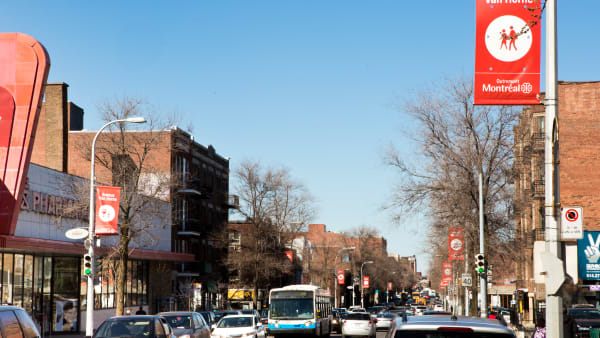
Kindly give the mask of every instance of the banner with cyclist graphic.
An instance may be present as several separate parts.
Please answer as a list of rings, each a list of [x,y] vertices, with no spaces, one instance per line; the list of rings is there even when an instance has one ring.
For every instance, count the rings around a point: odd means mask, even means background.
[[[540,82],[541,10],[539,1],[532,1],[528,4],[524,5],[522,1],[497,0],[476,0],[476,43],[474,105],[507,105],[540,104]]]

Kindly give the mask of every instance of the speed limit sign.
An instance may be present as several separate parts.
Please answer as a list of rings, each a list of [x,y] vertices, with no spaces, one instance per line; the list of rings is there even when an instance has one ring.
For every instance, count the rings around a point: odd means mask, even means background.
[[[473,286],[472,285],[472,275],[467,273],[462,275],[462,286],[469,287]]]

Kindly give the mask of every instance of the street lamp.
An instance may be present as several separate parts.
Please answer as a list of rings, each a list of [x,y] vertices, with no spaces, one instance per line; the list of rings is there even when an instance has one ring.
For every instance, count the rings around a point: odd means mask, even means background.
[[[371,261],[366,261],[361,264],[361,275],[360,273],[361,279],[361,307],[364,308],[364,289],[363,272],[363,268],[365,264],[371,264],[375,262]]]
[[[87,254],[92,262],[87,281],[86,330],[86,337],[93,337],[93,318],[94,296],[94,267],[95,263],[94,250],[95,245],[94,241],[95,233],[94,215],[95,211],[94,186],[95,180],[95,146],[97,138],[104,129],[110,125],[116,123],[145,123],[146,121],[144,117],[132,117],[128,118],[114,120],[107,123],[100,128],[94,137],[92,144],[91,161],[90,190],[89,213],[89,220],[88,239],[86,245],[88,250]]]
[[[337,258],[341,252],[346,251],[350,251],[355,250],[355,247],[343,247],[345,248],[341,248],[336,254],[334,261],[335,271],[336,275],[336,279],[334,285],[335,308],[338,308],[337,287],[338,282],[337,277]]]

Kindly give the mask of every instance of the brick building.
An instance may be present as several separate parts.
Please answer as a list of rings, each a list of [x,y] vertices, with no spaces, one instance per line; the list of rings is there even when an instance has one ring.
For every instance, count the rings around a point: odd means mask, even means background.
[[[308,270],[304,272],[303,279],[308,283],[320,286],[330,290],[334,294],[336,278],[336,270],[344,269],[344,284],[337,286],[338,305],[345,306],[352,305],[353,297],[352,289],[346,288],[354,284],[358,290],[360,275],[360,268],[363,262],[373,260],[377,257],[387,257],[387,241],[382,237],[368,237],[363,238],[353,237],[347,234],[326,231],[326,224],[309,224],[308,231],[297,236],[306,239],[310,246],[312,253],[305,258],[310,261]],[[344,248],[354,247],[354,250],[344,250]],[[363,272],[367,271],[368,267]]]
[[[514,130],[515,181],[514,206],[516,243],[521,249],[516,260],[517,298],[525,320],[532,321],[535,312],[545,307],[545,283],[544,276],[540,274],[541,266],[539,254],[545,250],[544,197],[544,105],[525,107]],[[600,165],[600,105],[600,82],[558,82],[558,127],[560,198],[561,207],[582,206],[584,211],[583,226],[585,231],[596,236],[600,228],[600,196],[597,192],[600,188],[600,176],[594,173]],[[595,283],[595,280],[581,278],[579,268],[580,260],[586,259],[576,241],[562,241],[562,256],[565,262],[565,271],[574,281],[566,285],[564,293],[564,301],[567,305],[583,302],[592,302],[592,294],[585,288],[578,288],[574,285]]]
[[[172,253],[189,254],[196,258],[192,261],[178,261],[174,267],[175,278],[170,289],[166,294],[174,294],[180,301],[180,305],[189,304],[189,298],[193,297],[203,309],[215,306],[219,295],[218,284],[226,278],[226,273],[221,263],[222,249],[210,240],[210,234],[226,226],[229,209],[237,205],[236,196],[229,196],[229,159],[217,154],[213,146],[206,147],[194,141],[194,137],[177,127],[172,127],[168,130],[152,131],[156,141],[146,163],[155,171],[151,175],[161,175],[171,182],[160,196],[170,204],[171,212],[170,224],[164,224],[171,230],[170,245]],[[41,112],[31,162],[59,171],[89,179],[90,171],[90,153],[92,140],[96,132],[83,130],[83,109],[68,101],[67,94],[68,85],[64,83],[55,83],[47,85],[45,100]],[[97,163],[95,171],[98,184],[115,185],[115,177],[111,171]],[[126,137],[134,138],[149,131],[128,131]],[[201,287],[200,296],[190,289],[193,283],[200,283]],[[96,156],[102,156],[100,149],[102,142],[102,135],[96,144]],[[130,162],[133,169],[137,166],[135,159],[118,159]],[[173,296],[160,301],[171,303],[164,306],[173,306]],[[107,158],[109,163],[116,158]],[[103,135],[111,132],[105,129]]]

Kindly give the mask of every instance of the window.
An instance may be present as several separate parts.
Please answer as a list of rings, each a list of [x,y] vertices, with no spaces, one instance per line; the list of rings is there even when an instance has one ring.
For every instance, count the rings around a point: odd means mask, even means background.
[[[544,117],[542,116],[538,116],[537,119],[536,123],[537,125],[537,132],[540,133],[544,133]]]

